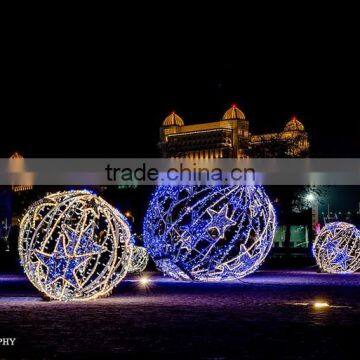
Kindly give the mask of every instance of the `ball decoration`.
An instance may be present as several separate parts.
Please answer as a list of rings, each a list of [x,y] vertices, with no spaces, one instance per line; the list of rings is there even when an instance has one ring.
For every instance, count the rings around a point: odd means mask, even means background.
[[[61,192],[48,195],[30,207],[21,221],[19,239],[19,252],[22,265],[27,276],[32,283],[46,298],[58,300],[87,300],[108,295],[126,274],[131,261],[132,251],[130,230],[123,216],[119,212],[100,197],[86,190]]]
[[[130,263],[128,270],[129,273],[140,273],[144,271],[148,263],[149,257],[147,251],[144,247],[141,246],[137,246],[133,245],[132,254],[131,260]]]
[[[354,225],[344,222],[333,222],[325,225],[318,234],[313,244],[313,254],[320,269],[325,272],[332,273],[352,273],[356,271],[360,268],[360,231]]]
[[[150,202],[144,222],[143,234],[144,244],[159,270],[175,279],[205,281],[235,280],[243,277],[255,271],[264,260],[272,245],[276,226],[275,212],[271,203],[263,188],[259,186],[161,186],[156,189]]]

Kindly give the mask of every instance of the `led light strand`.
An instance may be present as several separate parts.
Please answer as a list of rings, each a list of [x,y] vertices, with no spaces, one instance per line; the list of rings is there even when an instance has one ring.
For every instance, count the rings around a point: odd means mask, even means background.
[[[20,258],[26,274],[29,279],[40,292],[50,299],[63,300],[87,300],[108,295],[126,274],[131,262],[132,253],[131,236],[129,228],[123,216],[114,208],[101,198],[85,190],[77,190],[57,193],[49,195],[32,205],[27,211],[20,224],[19,245]]]
[[[131,261],[128,270],[129,273],[134,273],[138,274],[144,271],[148,263],[149,257],[147,251],[144,247],[138,246],[133,245],[133,248]]]
[[[344,222],[333,222],[325,225],[316,238],[313,245],[313,254],[320,269],[325,272],[332,273],[352,273],[356,271],[360,268],[360,232],[354,225]]]
[[[210,281],[231,280],[240,278],[256,270],[265,258],[272,245],[276,225],[275,212],[270,201],[262,187],[238,186],[180,186],[176,187],[162,186],[157,188],[150,202],[144,222],[143,237],[145,246],[159,269],[168,275],[177,279],[190,280]]]

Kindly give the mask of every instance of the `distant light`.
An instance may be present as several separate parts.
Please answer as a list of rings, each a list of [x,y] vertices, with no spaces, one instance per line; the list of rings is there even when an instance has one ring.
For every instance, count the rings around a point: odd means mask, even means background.
[[[235,103],[231,105],[232,107],[233,108],[237,108],[237,103],[236,105]]]
[[[314,308],[319,309],[326,308],[330,306],[327,302],[315,302],[313,305]]]
[[[143,287],[147,287],[151,282],[150,278],[146,276],[142,276],[139,280],[140,285]]]
[[[312,193],[308,193],[305,197],[306,200],[310,202],[314,201],[315,199],[315,195]]]

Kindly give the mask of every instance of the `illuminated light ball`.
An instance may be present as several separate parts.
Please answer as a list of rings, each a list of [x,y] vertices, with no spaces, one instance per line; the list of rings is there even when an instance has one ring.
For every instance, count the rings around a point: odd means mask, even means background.
[[[129,273],[140,273],[144,271],[147,265],[149,257],[147,251],[144,247],[138,246],[133,245],[131,261],[130,262],[128,270]]]
[[[333,222],[325,225],[318,234],[313,244],[313,254],[320,269],[325,272],[332,273],[352,273],[356,271],[360,268],[360,231],[354,225],[344,222]]]
[[[28,209],[20,224],[19,245],[19,252],[22,265],[27,276],[31,282],[46,298],[65,301],[76,300],[87,300],[109,295],[112,290],[123,278],[126,274],[131,260],[132,251],[130,230],[124,218],[119,212],[100,197],[85,190],[79,191],[68,191],[51,194],[36,202]]]
[[[143,234],[144,244],[159,270],[165,274],[180,280],[215,281],[239,279],[255,271],[265,259],[272,246],[276,225],[275,213],[272,205],[263,188],[259,186],[161,186],[156,189],[150,202],[144,222]]]

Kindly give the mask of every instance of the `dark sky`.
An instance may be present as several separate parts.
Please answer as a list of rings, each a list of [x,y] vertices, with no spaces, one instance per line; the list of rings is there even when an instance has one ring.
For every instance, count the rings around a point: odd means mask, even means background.
[[[90,16],[87,8],[50,11],[43,17],[43,7],[35,14],[19,7],[11,14],[7,12],[2,35],[1,100],[1,127],[0,156],[8,156],[16,149],[28,157],[76,156],[81,157],[149,157],[158,156],[159,126],[170,111],[176,110],[183,118],[186,124],[218,120],[231,104],[237,103],[250,121],[250,128],[253,133],[280,130],[294,113],[303,122],[311,137],[312,156],[349,157],[360,157],[359,136],[359,89],[358,12],[335,5],[297,5],[294,1],[291,9],[282,4],[277,7],[272,1],[268,6],[258,4],[252,12],[228,4],[211,6],[208,1],[201,9],[175,7],[160,13],[151,2],[147,7],[134,2],[135,10],[109,9],[105,14],[96,7]],[[116,198],[122,209],[133,208],[139,227],[149,189],[141,189],[145,194],[107,196],[107,200]],[[357,209],[359,198],[358,193],[346,191],[338,194],[331,202],[331,208],[344,211]]]
[[[169,111],[175,110],[182,116],[187,124],[217,120],[232,103],[237,103],[249,119],[252,132],[275,131],[282,128],[291,115],[296,114],[311,134],[312,156],[359,156],[358,73],[359,58],[354,26],[350,19],[340,27],[335,19],[341,16],[336,9],[330,15],[322,10],[296,8],[287,13],[270,14],[264,9],[249,16],[239,10],[228,8],[209,14],[204,10],[175,11],[154,18],[144,13],[136,14],[136,22],[125,23],[126,14],[99,23],[95,18],[50,19],[23,24],[20,17],[7,31],[3,54],[2,80],[2,138],[0,146],[1,156],[7,156],[14,150],[23,151],[26,156],[158,156],[157,144],[160,124]]]

